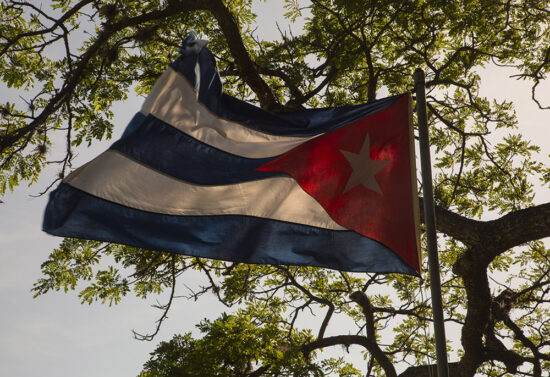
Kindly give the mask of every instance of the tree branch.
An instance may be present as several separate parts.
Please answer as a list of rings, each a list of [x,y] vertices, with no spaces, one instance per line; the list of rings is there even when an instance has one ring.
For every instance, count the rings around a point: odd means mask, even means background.
[[[260,76],[244,45],[238,24],[230,10],[225,6],[221,0],[210,0],[203,3],[208,4],[206,7],[213,15],[217,20],[224,35],[232,55],[235,60],[240,76],[250,87],[255,92],[258,97],[261,107],[269,111],[283,111],[285,107],[279,104],[268,85]]]
[[[367,334],[365,347],[371,354],[383,369],[388,377],[396,377],[397,375],[394,365],[379,346],[377,342],[374,313],[374,309],[370,301],[365,293],[361,291],[355,291],[349,297],[361,307],[366,320],[366,330]]]

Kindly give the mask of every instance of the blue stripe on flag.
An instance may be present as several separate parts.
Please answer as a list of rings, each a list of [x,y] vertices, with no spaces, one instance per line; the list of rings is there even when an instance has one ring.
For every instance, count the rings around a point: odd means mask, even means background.
[[[218,115],[226,119],[247,125],[252,128],[271,134],[289,136],[312,136],[336,129],[382,110],[396,102],[402,95],[384,98],[368,104],[328,108],[319,108],[280,113],[273,113],[267,112],[249,103],[223,93],[221,100],[223,104]]]
[[[402,95],[384,98],[371,103],[333,108],[320,108],[278,113],[268,112],[256,106],[222,92],[222,86],[213,54],[205,46],[205,41],[189,39],[182,48],[182,55],[172,63],[171,67],[185,77],[198,92],[198,100],[219,117],[244,124],[252,128],[275,135],[309,136],[318,134],[335,129],[359,119],[375,113],[389,106],[399,99]]]
[[[230,215],[212,216],[184,216],[164,215],[133,209],[100,199],[62,183],[51,195],[44,219],[44,228],[54,235],[92,239],[111,242],[114,238],[120,243],[156,250],[166,250],[193,256],[260,264],[283,264],[317,266],[349,271],[367,271],[383,273],[395,272],[415,275],[419,275],[393,252],[381,244],[351,231],[334,231],[304,225],[247,216]]]
[[[131,123],[132,131],[111,146],[111,149],[117,150],[142,163],[162,172],[190,183],[205,185],[222,185],[286,175],[282,173],[273,173],[257,172],[253,170],[276,157],[252,159],[238,156],[220,150],[202,142],[180,131],[151,115],[146,117],[134,118]]]

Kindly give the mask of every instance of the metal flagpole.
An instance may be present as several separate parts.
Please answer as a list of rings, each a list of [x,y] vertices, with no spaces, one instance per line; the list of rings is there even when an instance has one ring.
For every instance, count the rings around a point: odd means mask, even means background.
[[[447,358],[446,342],[443,313],[437,244],[437,240],[435,226],[435,216],[433,194],[430,151],[426,109],[425,88],[425,75],[423,70],[419,68],[414,71],[414,77],[416,96],[416,105],[418,120],[420,151],[423,193],[424,222],[426,227],[428,260],[432,301],[432,310],[433,314],[438,377],[449,377]]]

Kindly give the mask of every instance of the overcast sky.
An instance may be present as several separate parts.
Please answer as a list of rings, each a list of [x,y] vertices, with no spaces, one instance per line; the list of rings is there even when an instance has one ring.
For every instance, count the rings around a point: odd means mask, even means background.
[[[155,303],[154,299],[144,301],[129,297],[116,306],[110,307],[100,304],[82,305],[74,292],[55,292],[33,300],[30,290],[34,282],[40,277],[40,265],[62,240],[41,232],[42,215],[48,196],[33,198],[28,195],[39,193],[51,181],[55,171],[48,171],[31,189],[21,185],[15,193],[7,194],[0,205],[0,376],[50,377],[79,376],[136,376],[158,341],[170,339],[173,333],[189,331],[204,317],[216,318],[223,308],[211,295],[196,302],[177,301],[158,337],[152,343],[133,340],[131,329],[144,333],[152,331],[160,312],[150,306]],[[550,113],[541,111],[530,100],[530,85],[506,78],[514,72],[504,69],[483,71],[484,84],[481,94],[498,99],[513,100],[518,111],[522,133],[540,144],[546,157],[550,152],[550,139],[548,135]],[[271,0],[259,10],[258,34],[276,39],[277,34],[275,20],[282,20],[282,9],[278,8],[279,2]],[[116,107],[116,126],[113,141],[121,135],[127,123],[140,106],[142,99],[133,99]],[[79,163],[85,162],[108,147],[111,141],[96,145],[90,150],[80,152]],[[179,284],[179,294],[185,293],[183,284],[192,285],[197,284],[196,275],[189,275]],[[550,201],[549,189],[540,189],[537,203]],[[540,97],[550,105],[550,84],[540,92]]]

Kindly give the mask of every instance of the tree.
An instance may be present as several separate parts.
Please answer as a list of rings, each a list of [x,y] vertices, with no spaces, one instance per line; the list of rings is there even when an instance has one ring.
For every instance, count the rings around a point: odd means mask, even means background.
[[[289,22],[305,19],[302,33],[281,32],[279,41],[261,41],[255,33],[251,0],[83,1],[54,0],[48,10],[31,2],[6,0],[1,3],[0,46],[0,74],[5,85],[21,92],[26,105],[7,102],[0,106],[0,192],[13,189],[23,180],[35,182],[46,164],[59,164],[59,181],[72,169],[74,150],[111,135],[112,103],[125,99],[129,90],[145,93],[175,55],[189,29],[209,39],[209,48],[216,54],[226,91],[273,111],[371,102],[383,93],[397,94],[412,89],[412,72],[419,66],[427,71],[429,122],[437,173],[434,182],[446,322],[460,327],[460,341],[453,344],[451,370],[453,376],[521,374],[539,376],[550,369],[549,277],[550,252],[541,239],[550,236],[550,203],[534,205],[534,187],[550,183],[550,169],[534,159],[539,148],[522,137],[512,102],[492,102],[478,94],[481,83],[478,68],[488,65],[516,67],[518,79],[532,81],[532,100],[545,109],[536,92],[550,70],[550,3],[542,0],[507,1],[414,1],[314,0],[305,4],[286,0]],[[369,375],[428,376],[434,353],[430,332],[430,300],[425,294],[427,281],[400,275],[353,274],[313,268],[231,264],[91,241],[65,239],[42,266],[44,277],[33,286],[36,296],[58,289],[79,289],[83,302],[118,302],[131,291],[144,299],[167,289],[171,294],[158,324],[159,328],[173,302],[176,284],[190,269],[203,272],[208,283],[191,298],[211,292],[234,311],[198,325],[203,337],[195,340],[187,333],[160,344],[144,367],[143,376],[207,375],[250,376],[288,375],[315,376],[334,374],[345,376],[359,375],[358,367]],[[361,347],[367,360],[361,365],[319,352],[334,346]],[[326,335],[332,320],[347,317],[357,326],[336,335]],[[54,161],[46,159],[48,149],[63,139],[64,156]],[[113,256],[116,265],[94,270],[103,256]],[[142,339],[151,339],[156,334],[135,336]],[[494,220],[482,220],[482,215],[490,215]]]

